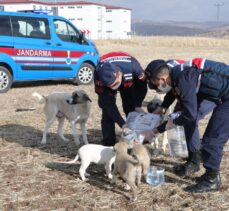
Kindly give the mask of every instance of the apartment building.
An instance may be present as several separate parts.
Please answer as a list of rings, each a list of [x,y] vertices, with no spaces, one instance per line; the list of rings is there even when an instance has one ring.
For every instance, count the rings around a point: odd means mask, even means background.
[[[0,10],[5,11],[35,10],[52,10],[54,15],[62,16],[68,19],[80,30],[84,32],[89,38],[94,39],[129,39],[131,36],[131,9],[127,8],[96,3],[84,1],[72,1],[74,0],[66,1],[56,1],[34,0],[0,0]]]

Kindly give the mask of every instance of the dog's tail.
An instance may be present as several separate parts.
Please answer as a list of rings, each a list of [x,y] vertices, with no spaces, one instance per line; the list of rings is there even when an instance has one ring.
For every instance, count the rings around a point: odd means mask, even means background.
[[[77,160],[78,162],[79,156],[78,154],[77,154],[74,160],[68,161],[69,162],[65,162],[63,163],[70,164],[76,163]]]
[[[39,103],[42,104],[43,104],[47,101],[46,100],[45,96],[42,95],[36,92],[33,92],[32,95],[33,97],[37,98]]]

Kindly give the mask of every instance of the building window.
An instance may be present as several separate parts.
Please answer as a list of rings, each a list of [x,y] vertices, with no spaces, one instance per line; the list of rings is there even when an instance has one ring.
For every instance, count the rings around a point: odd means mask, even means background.
[[[42,6],[40,6],[40,10],[42,10]]]
[[[61,6],[60,9],[63,9],[65,7]]]
[[[106,10],[106,12],[112,12],[112,10],[108,10],[110,9]]]
[[[67,8],[71,9],[75,9],[75,7],[74,6],[70,6]]]
[[[105,22],[110,23],[112,22],[112,20],[108,20]]]
[[[33,9],[36,10],[36,5],[33,5]]]
[[[82,8],[82,6],[77,6],[77,8]]]
[[[77,18],[78,21],[82,21],[84,19],[82,18]]]
[[[109,31],[105,31],[108,33],[112,33],[112,31],[110,29]]]
[[[69,18],[70,21],[75,21],[75,18]]]
[[[102,30],[98,30],[98,32],[102,32]]]
[[[4,11],[4,6],[0,6],[0,11]]]
[[[124,13],[126,13],[126,10],[124,10]]]

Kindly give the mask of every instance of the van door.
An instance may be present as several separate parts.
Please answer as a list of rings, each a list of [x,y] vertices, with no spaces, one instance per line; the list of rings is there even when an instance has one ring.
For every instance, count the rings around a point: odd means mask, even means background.
[[[0,46],[0,53],[6,53],[10,55],[13,54],[9,52],[13,52],[13,46],[12,33],[10,25],[10,20],[9,16],[5,15],[1,15],[0,18],[0,24],[1,22],[0,29],[0,41],[1,39]]]
[[[44,18],[31,17],[17,16],[12,16],[11,19],[13,28],[14,44],[14,59],[17,65],[17,75],[18,80],[39,80],[52,78],[53,63],[52,48],[52,44],[51,39],[48,19]]]
[[[76,76],[76,72],[78,69],[81,63],[80,59],[86,54],[89,48],[88,44],[87,43],[83,44],[80,43],[80,32],[76,31],[78,30],[66,21],[59,19],[55,19],[54,22],[54,26],[55,34],[56,38],[53,46],[54,48],[54,64],[55,62],[54,71],[54,77],[57,78],[66,78],[64,77],[72,78]]]

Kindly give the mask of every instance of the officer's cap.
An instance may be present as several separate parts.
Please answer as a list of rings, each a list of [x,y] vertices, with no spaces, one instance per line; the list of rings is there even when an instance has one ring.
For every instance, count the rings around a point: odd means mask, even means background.
[[[159,60],[154,60],[149,63],[145,70],[146,75],[149,79],[151,76],[154,76],[156,71],[160,69],[162,67],[168,67],[165,61],[163,60],[157,59]]]
[[[104,62],[106,63],[102,63],[99,67],[99,77],[101,81],[104,84],[102,85],[108,86],[114,82],[116,78],[115,75],[116,72],[120,70],[120,68],[119,68],[115,65],[108,62]]]

